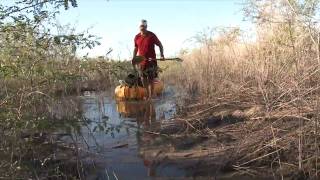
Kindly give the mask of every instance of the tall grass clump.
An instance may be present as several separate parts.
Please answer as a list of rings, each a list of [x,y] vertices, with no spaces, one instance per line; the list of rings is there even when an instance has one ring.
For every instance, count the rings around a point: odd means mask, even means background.
[[[254,37],[249,38],[245,36],[245,33],[238,28],[215,28],[209,32],[200,33],[194,38],[200,47],[192,50],[183,57],[185,61],[181,67],[186,73],[179,75],[181,85],[188,87],[187,92],[196,93],[209,100],[214,98],[229,97],[241,99],[241,98],[254,100],[269,107],[273,107],[277,104],[289,101],[302,95],[315,95],[318,89],[319,65],[319,46],[317,29],[311,26],[307,26],[303,21],[299,20],[299,16],[294,14],[290,8],[293,4],[280,1],[270,2],[259,1],[255,5],[251,4],[250,10],[257,7],[260,14],[261,8],[268,12],[267,4],[271,8],[274,6],[279,7],[278,11],[269,13],[267,17],[250,14],[256,23],[256,32]]]
[[[176,74],[178,79],[177,83],[183,91],[195,99],[209,104],[230,103],[239,104],[244,107],[258,107],[261,112],[254,116],[248,117],[251,121],[243,125],[243,144],[260,139],[246,148],[246,157],[252,159],[247,161],[246,166],[258,161],[269,165],[275,162],[281,167],[286,166],[294,169],[311,172],[317,176],[319,140],[318,130],[320,67],[320,49],[319,12],[319,1],[271,0],[249,0],[243,5],[246,18],[252,21],[255,26],[255,32],[252,36],[238,28],[215,28],[208,32],[200,33],[194,38],[199,46],[181,57],[185,60],[178,72],[185,72]],[[256,137],[252,138],[253,133]],[[252,132],[260,132],[256,134]]]

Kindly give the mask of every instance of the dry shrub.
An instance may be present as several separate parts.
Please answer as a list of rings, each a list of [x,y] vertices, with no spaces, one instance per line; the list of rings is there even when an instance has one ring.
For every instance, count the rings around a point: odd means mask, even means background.
[[[227,98],[232,97],[238,100],[248,100],[271,107],[277,104],[290,101],[294,98],[299,97],[303,99],[312,94],[316,93],[318,89],[319,79],[319,70],[316,49],[306,34],[305,30],[299,27],[295,27],[285,24],[279,24],[266,29],[258,30],[255,41],[249,40],[244,41],[238,28],[225,28],[221,30],[216,29],[217,35],[208,37],[206,33],[197,38],[201,45],[199,49],[195,49],[182,58],[186,61],[180,66],[184,73],[178,73],[179,85],[184,88],[188,93],[201,95],[205,99],[211,100],[217,98]],[[295,31],[294,37],[291,37],[291,31]]]
[[[242,134],[240,139],[249,142],[249,146],[241,146],[243,153],[255,155],[247,159],[265,163],[277,162],[280,168],[286,163],[293,164],[295,168],[317,174],[319,148],[318,141],[319,88],[320,74],[320,36],[317,15],[319,1],[271,0],[252,0],[247,3],[246,15],[254,20],[256,27],[254,38],[246,38],[246,32],[242,32],[239,28],[216,28],[209,32],[198,34],[195,39],[199,46],[186,54],[182,55],[184,61],[175,75],[169,75],[176,78],[176,85],[190,96],[199,97],[201,101],[213,104],[220,102],[239,102],[250,106],[263,107],[263,117],[249,117],[251,121],[239,125],[238,129]],[[283,130],[285,134],[274,134],[273,129],[275,125],[270,118],[277,122],[289,118],[288,124],[282,124],[277,127],[279,131]],[[260,154],[253,153],[260,147],[265,147],[278,139],[277,145]],[[246,124],[265,123],[264,128],[260,125],[253,128]],[[269,160],[269,152],[279,152]],[[294,123],[297,127],[291,128]]]

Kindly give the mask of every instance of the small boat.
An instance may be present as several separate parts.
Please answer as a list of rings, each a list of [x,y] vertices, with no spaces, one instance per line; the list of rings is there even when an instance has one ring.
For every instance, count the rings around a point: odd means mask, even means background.
[[[123,84],[122,85],[118,85],[115,89],[115,96],[117,100],[143,100],[146,96],[147,98],[147,91],[144,87],[138,86],[133,86],[131,87],[127,85]],[[159,95],[160,95],[163,93],[164,89],[164,83],[161,81],[156,79],[156,80],[153,81],[154,85],[154,94]]]

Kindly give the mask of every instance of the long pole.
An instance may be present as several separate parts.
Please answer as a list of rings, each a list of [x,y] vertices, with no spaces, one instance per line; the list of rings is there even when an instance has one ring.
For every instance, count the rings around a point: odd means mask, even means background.
[[[181,62],[184,61],[180,58],[166,58],[164,59],[155,59],[158,61],[177,61]]]

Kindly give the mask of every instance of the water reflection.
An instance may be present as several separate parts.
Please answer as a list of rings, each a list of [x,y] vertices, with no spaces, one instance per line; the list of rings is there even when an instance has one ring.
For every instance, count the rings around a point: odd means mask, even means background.
[[[158,165],[151,160],[143,157],[143,151],[149,148],[149,145],[153,143],[156,137],[152,132],[159,128],[161,123],[162,119],[168,119],[173,117],[175,113],[175,100],[166,96],[153,102],[139,101],[115,101],[112,96],[98,95],[91,95],[84,98],[83,108],[85,117],[91,121],[89,128],[85,127],[82,130],[85,137],[85,143],[91,147],[91,151],[94,151],[100,154],[100,158],[96,160],[101,168],[101,172],[100,179],[107,179],[105,172],[115,172],[119,179],[128,179],[129,176],[132,179],[148,179],[152,177],[182,176],[184,173],[179,169],[175,167],[170,167],[166,165],[162,167]]]
[[[141,127],[147,128],[151,127],[151,126],[156,124],[156,113],[155,106],[153,102],[132,102],[121,101],[117,102],[117,110],[119,113],[121,117],[135,119],[135,120],[139,129]]]
[[[121,102],[117,102],[117,109],[119,113],[122,117],[129,118],[131,118],[135,120],[137,124],[137,126],[140,131],[138,131],[137,138],[138,150],[139,148],[151,143],[150,142],[154,139],[150,133],[151,132],[156,128],[160,126],[160,121],[156,121],[156,116],[157,118],[155,106],[153,102],[133,102],[119,101]],[[157,167],[153,161],[145,158],[146,157],[140,157],[143,159],[143,163],[144,165],[147,169],[147,176],[155,177],[156,175],[156,169]]]

